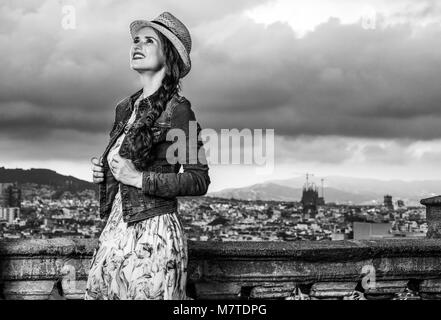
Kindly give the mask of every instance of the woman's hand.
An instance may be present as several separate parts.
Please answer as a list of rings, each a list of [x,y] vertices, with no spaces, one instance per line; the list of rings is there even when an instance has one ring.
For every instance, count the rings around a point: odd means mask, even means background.
[[[139,172],[135,167],[132,161],[128,159],[123,158],[117,153],[112,159],[109,164],[112,172],[116,180],[117,180],[124,184],[129,185],[136,187],[140,189],[142,188],[142,172]]]
[[[104,177],[102,161],[101,163],[98,158],[94,157],[91,160],[92,164],[93,178],[93,183],[98,184],[105,182],[104,181]]]

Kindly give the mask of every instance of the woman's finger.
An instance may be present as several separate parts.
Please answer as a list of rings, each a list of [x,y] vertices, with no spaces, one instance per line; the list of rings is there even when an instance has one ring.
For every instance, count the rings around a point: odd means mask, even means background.
[[[93,182],[97,184],[97,183],[101,183],[105,180],[102,178],[95,178],[94,177]]]
[[[104,170],[105,169],[101,166],[93,166],[92,170],[94,171],[103,172]]]
[[[104,174],[100,172],[95,172],[94,171],[93,176],[97,178],[101,178],[104,177]]]
[[[100,162],[98,158],[96,157],[92,157],[91,160],[92,164],[96,165],[100,165]]]

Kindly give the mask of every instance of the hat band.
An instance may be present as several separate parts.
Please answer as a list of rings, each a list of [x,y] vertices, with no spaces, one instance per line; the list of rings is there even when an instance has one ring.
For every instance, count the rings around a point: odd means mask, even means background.
[[[175,32],[172,31],[169,27],[162,23],[157,21],[152,21],[150,22],[158,25],[166,29],[176,35]]]

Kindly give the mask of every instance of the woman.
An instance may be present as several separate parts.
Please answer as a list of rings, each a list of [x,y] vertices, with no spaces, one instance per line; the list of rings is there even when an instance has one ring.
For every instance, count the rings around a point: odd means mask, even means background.
[[[179,95],[181,78],[189,73],[191,66],[190,55],[191,39],[187,28],[175,16],[165,12],[152,21],[138,20],[131,23],[130,30],[133,42],[130,54],[131,68],[139,73],[143,88],[131,96],[124,99],[116,107],[115,122],[110,134],[110,141],[100,161],[92,158],[94,182],[100,185],[100,216],[109,219],[99,239],[99,246],[92,259],[85,295],[85,299],[187,299],[186,292],[187,263],[188,259],[186,238],[177,211],[177,196],[204,195],[210,182],[205,158],[199,159],[204,152],[201,140],[189,141],[190,122],[196,120],[188,100]],[[185,155],[179,155],[180,162],[172,161],[167,151],[174,142],[165,138],[169,129],[179,129],[185,133]],[[191,145],[197,146],[197,153],[191,151]],[[182,164],[184,173],[178,173]],[[201,129],[197,124],[197,137]]]

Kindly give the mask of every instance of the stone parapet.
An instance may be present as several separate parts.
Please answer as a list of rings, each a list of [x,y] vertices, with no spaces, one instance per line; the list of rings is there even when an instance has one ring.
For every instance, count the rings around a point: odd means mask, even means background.
[[[188,241],[189,257],[187,291],[189,296],[198,299],[350,299],[360,296],[367,299],[392,299],[397,298],[420,299],[441,299],[441,240],[435,239],[422,240],[290,242],[198,242]],[[0,242],[0,250],[1,298],[6,299],[81,299],[85,288],[90,259],[97,244],[96,240],[51,239],[49,240],[17,240]]]

